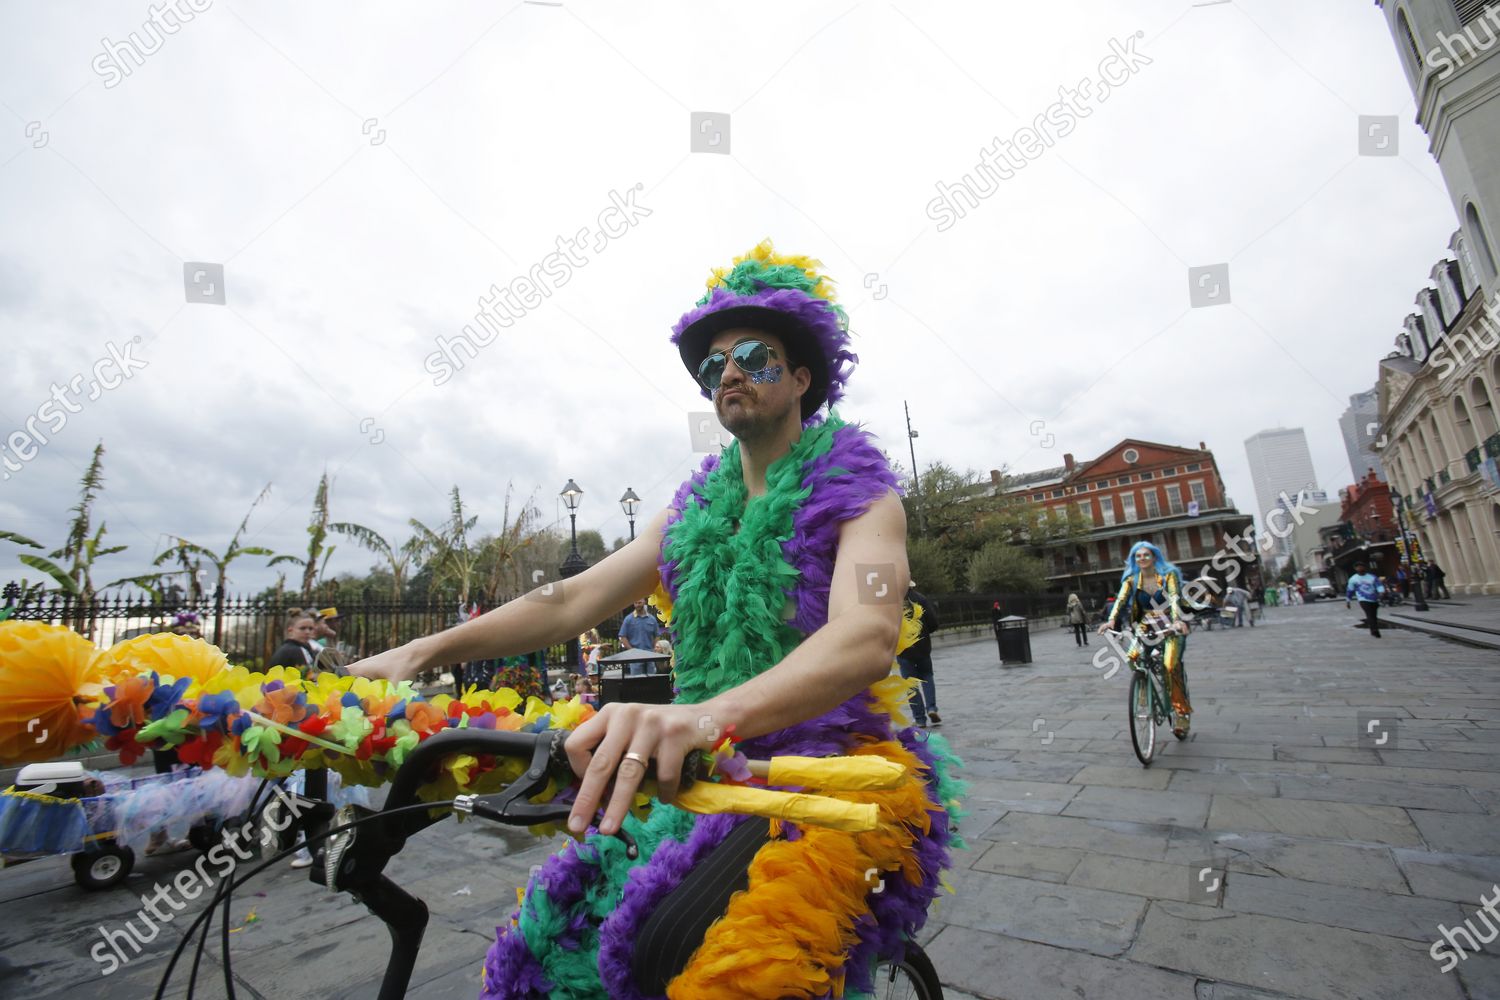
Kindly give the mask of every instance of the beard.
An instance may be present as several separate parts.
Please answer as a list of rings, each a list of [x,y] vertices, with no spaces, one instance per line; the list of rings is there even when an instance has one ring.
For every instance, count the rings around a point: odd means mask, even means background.
[[[747,386],[740,397],[726,407],[719,400],[715,400],[716,413],[723,427],[739,441],[748,442],[773,435],[784,425],[788,411],[799,402],[794,398],[781,406],[768,406],[766,398]]]

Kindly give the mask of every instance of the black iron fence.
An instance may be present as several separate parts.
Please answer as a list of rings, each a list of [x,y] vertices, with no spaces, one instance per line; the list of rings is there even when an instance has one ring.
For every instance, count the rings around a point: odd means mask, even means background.
[[[305,606],[292,595],[280,600],[228,596],[199,602],[154,602],[141,597],[103,596],[86,602],[63,595],[49,595],[10,606],[10,617],[70,626],[102,648],[138,635],[166,631],[185,622],[195,622],[203,637],[222,648],[232,663],[254,668],[266,664],[283,641],[290,611]],[[437,601],[395,602],[339,600],[339,645],[355,658],[367,657],[458,624],[464,617],[456,602]],[[929,594],[943,629],[990,625],[997,613],[1001,616],[1018,615],[1033,619],[1063,614],[1064,598],[1054,594]],[[532,661],[544,660],[549,667],[573,670],[565,643],[534,652]],[[597,624],[598,635],[608,644],[618,636],[622,613]]]
[[[20,603],[9,610],[12,618],[68,625],[102,647],[139,635],[170,630],[175,625],[201,631],[202,636],[222,648],[233,663],[251,666],[266,663],[282,642],[289,615],[294,609],[306,607],[294,597],[273,600],[227,596],[200,602],[155,602],[141,598],[103,596],[84,602],[65,595],[49,595],[38,600]],[[339,602],[339,643],[355,656],[366,657],[458,623],[459,607],[445,602]]]

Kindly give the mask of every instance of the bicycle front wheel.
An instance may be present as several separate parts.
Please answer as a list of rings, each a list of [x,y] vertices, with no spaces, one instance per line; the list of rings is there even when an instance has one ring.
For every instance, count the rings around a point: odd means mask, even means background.
[[[1154,752],[1155,740],[1156,714],[1149,679],[1144,671],[1134,670],[1130,684],[1128,706],[1131,736],[1134,752],[1143,766],[1150,766]]]
[[[943,992],[935,969],[929,957],[915,942],[908,942],[902,960],[898,962],[883,963],[876,969],[875,984],[875,997],[879,1000],[943,1000]]]

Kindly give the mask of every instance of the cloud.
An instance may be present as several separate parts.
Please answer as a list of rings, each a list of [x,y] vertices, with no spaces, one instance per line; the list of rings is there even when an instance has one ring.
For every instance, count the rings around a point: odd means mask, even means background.
[[[507,482],[556,520],[555,493],[571,477],[587,490],[579,527],[627,534],[616,499],[628,485],[656,508],[695,465],[684,414],[707,408],[666,341],[669,324],[699,296],[708,270],[765,237],[824,258],[851,310],[861,364],[844,407],[905,461],[903,401],[911,403],[920,462],[1024,471],[1097,455],[1127,435],[1212,448],[1242,509],[1253,504],[1242,440],[1265,425],[1305,426],[1322,486],[1335,490],[1349,474],[1335,423],[1350,394],[1373,385],[1376,365],[1456,223],[1423,137],[1408,123],[1410,94],[1382,19],[1367,9],[1310,12],[1283,3],[1274,19],[1228,5],[1190,10],[1162,0],[1094,8],[857,8],[785,22],[713,5],[687,20],[573,4],[458,7],[438,18],[407,8],[290,10],[212,6],[111,89],[89,67],[103,36],[120,39],[147,20],[146,6],[17,9],[0,73],[6,104],[49,133],[41,149],[14,124],[0,144],[0,341],[0,439],[109,340],[141,335],[150,369],[80,412],[23,472],[0,485],[0,524],[55,540],[93,443],[105,441],[109,528],[132,547],[110,562],[120,575],[143,568],[168,533],[222,546],[263,484],[276,486],[250,527],[257,544],[299,552],[313,488],[325,468],[335,478],[334,515],[400,535],[408,518],[440,519],[455,482],[489,529],[498,527]],[[1147,65],[1066,138],[942,234],[923,211],[937,184],[973,170],[983,146],[1027,123],[1138,29]],[[434,385],[423,358],[472,322],[489,287],[525,274],[637,182],[652,216],[605,246],[444,385]],[[1354,156],[1355,110],[1401,112],[1403,162]],[[1188,310],[1186,267],[1229,261],[1233,306]],[[688,119],[695,109],[731,114],[731,156],[689,154]],[[185,303],[183,261],[223,263],[226,306]],[[237,587],[264,586],[275,574],[247,560],[235,572]],[[342,546],[331,568],[361,572],[369,557]],[[1056,437],[1050,452],[1027,429],[1037,419]]]

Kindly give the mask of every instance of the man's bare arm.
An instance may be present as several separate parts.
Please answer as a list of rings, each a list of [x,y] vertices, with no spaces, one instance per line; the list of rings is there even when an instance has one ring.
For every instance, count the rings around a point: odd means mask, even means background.
[[[350,672],[394,680],[405,679],[428,667],[528,653],[578,635],[639,598],[649,596],[657,587],[659,550],[668,511],[663,509],[649,522],[635,540],[574,578],[544,586],[470,621],[351,665]]]

